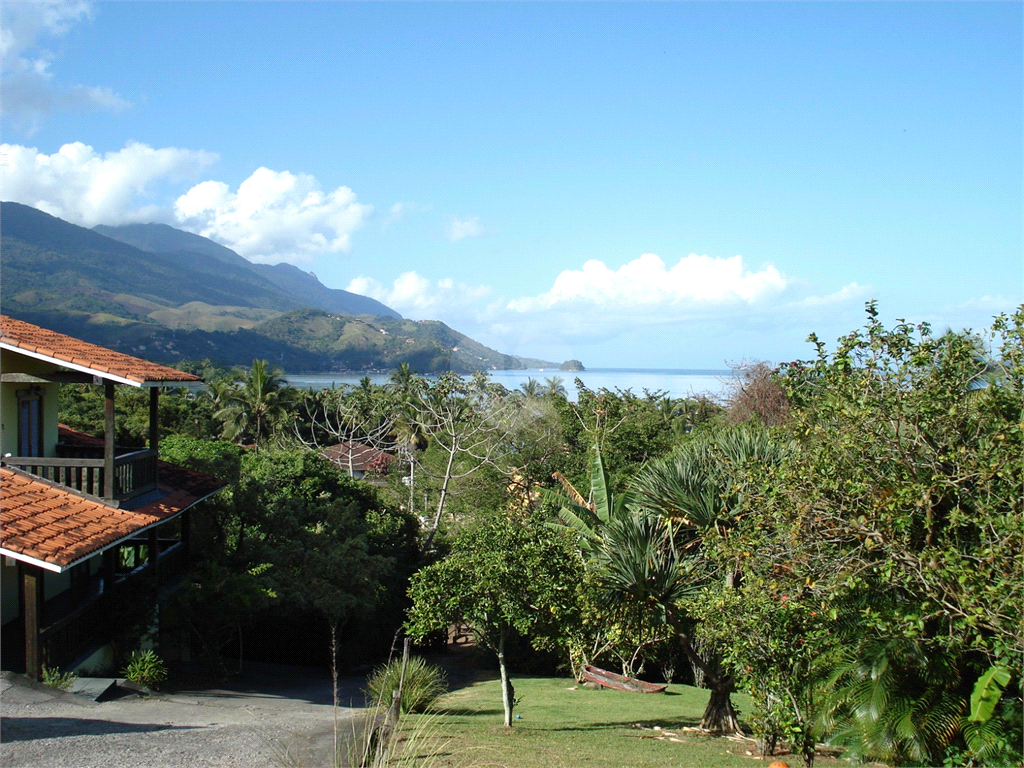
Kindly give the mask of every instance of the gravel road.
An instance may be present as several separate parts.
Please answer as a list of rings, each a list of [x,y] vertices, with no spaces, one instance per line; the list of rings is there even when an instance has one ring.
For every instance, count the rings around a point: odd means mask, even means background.
[[[195,766],[270,768],[330,765],[333,741],[333,719],[330,677],[319,671],[261,664],[221,689],[185,691],[141,697],[134,694],[100,704],[75,694],[59,692],[10,673],[0,673],[0,762],[4,767],[75,768],[191,768]],[[366,711],[343,706],[339,710],[342,733],[361,730]],[[363,679],[345,679],[338,700],[360,706],[363,702],[359,690]]]

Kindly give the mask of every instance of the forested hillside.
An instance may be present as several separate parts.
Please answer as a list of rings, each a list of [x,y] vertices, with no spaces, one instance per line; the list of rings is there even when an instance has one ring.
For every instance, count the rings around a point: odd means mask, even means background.
[[[227,248],[202,237],[159,224],[84,229],[22,204],[0,204],[2,223],[2,304],[6,314],[96,343],[165,363],[188,359],[209,359],[224,365],[249,365],[255,357],[267,358],[290,372],[390,369],[405,362],[421,372],[490,370],[527,367],[521,360],[492,350],[437,321],[410,321],[374,299],[323,286],[314,276],[291,265],[254,265]]]

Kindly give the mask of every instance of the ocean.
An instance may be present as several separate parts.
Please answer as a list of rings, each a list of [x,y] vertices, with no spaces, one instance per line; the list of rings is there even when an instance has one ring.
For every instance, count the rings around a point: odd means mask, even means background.
[[[733,373],[728,370],[686,369],[633,369],[595,368],[580,372],[551,369],[503,370],[489,372],[491,380],[510,389],[517,389],[531,377],[543,387],[547,378],[560,377],[570,399],[575,401],[577,392],[574,382],[578,377],[588,389],[629,390],[642,397],[644,390],[661,392],[673,398],[683,398],[698,395],[720,397],[726,392]],[[367,373],[333,374],[314,374],[288,375],[284,377],[291,386],[304,389],[319,389],[356,383],[366,375],[376,384],[385,384],[390,374]]]

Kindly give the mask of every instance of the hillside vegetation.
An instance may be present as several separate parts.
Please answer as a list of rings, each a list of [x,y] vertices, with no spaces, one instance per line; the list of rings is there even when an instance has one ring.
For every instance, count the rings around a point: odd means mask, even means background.
[[[265,357],[288,371],[389,370],[404,363],[421,372],[520,369],[543,361],[523,361],[488,348],[438,321],[411,321],[371,298],[323,286],[315,276],[288,264],[254,265],[233,251],[206,238],[159,223],[85,229],[21,204],[2,202],[3,310],[6,314],[96,343],[161,362],[205,358],[224,365],[249,365],[254,357]]]

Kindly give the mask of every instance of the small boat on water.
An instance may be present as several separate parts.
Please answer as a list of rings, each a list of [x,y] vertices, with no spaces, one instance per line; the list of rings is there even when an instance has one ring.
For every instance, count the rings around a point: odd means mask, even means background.
[[[667,684],[655,684],[611,672],[589,665],[583,665],[583,675],[586,680],[604,687],[630,692],[647,693],[657,693],[666,691]]]

